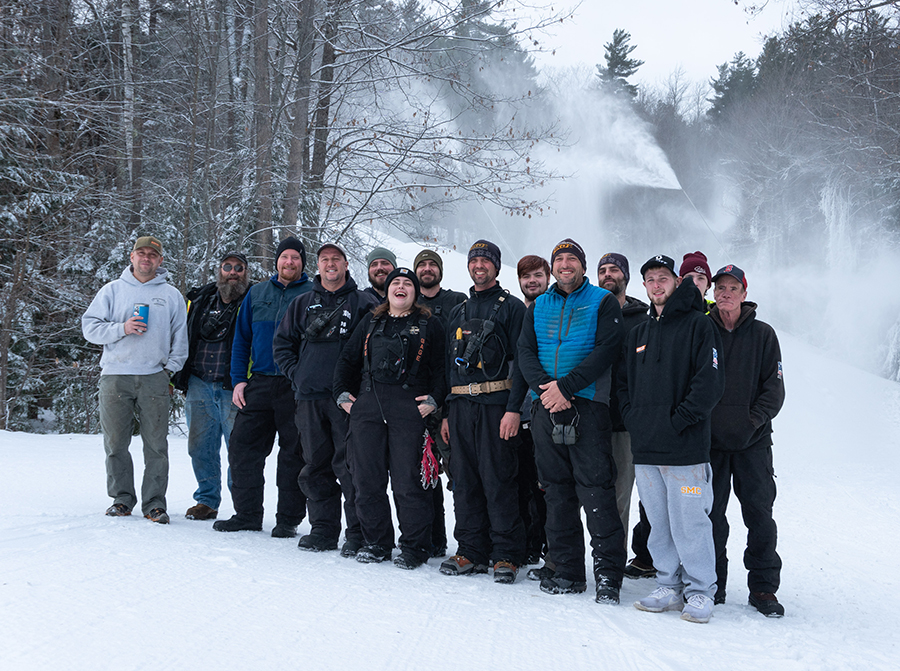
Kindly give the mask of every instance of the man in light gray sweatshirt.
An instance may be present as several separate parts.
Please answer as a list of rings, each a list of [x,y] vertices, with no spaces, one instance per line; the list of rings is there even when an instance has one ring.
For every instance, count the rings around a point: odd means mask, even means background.
[[[167,271],[161,268],[163,253],[161,242],[151,235],[137,238],[130,256],[131,265],[123,271],[120,277],[101,288],[82,318],[82,330],[87,341],[102,346],[99,411],[105,449],[108,493],[114,502],[105,513],[110,516],[128,516],[137,503],[134,485],[133,464],[129,450],[135,413],[139,417],[145,465],[141,492],[142,512],[147,519],[164,524],[169,522],[165,500],[168,477],[168,456],[167,441],[170,376],[181,369],[188,355],[185,302],[180,293],[166,282]]]

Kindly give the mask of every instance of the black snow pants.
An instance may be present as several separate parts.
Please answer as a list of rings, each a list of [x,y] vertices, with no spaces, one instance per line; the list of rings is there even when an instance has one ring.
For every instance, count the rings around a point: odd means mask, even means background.
[[[277,460],[276,482],[278,490],[276,523],[297,526],[305,516],[306,498],[297,481],[303,464],[298,431],[294,421],[295,403],[290,381],[286,377],[254,374],[244,389],[245,407],[238,411],[230,440],[228,454],[232,480],[232,498],[236,514],[248,520],[261,522],[263,517],[264,481],[265,461],[272,450],[277,432],[279,448]]]
[[[425,425],[415,401],[416,393],[401,386],[373,382],[371,390],[362,392],[352,406],[348,447],[349,462],[356,491],[356,511],[365,543],[391,549],[394,545],[394,530],[387,490],[389,477],[400,529],[399,546],[424,562],[431,555],[431,530],[433,518],[433,494],[422,487],[420,471]]]

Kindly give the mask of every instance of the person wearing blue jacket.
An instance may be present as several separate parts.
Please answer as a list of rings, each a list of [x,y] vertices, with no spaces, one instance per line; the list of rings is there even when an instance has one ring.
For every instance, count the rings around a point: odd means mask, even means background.
[[[230,519],[214,522],[213,529],[225,532],[262,529],[265,461],[272,450],[277,432],[279,447],[276,481],[279,493],[273,537],[292,538],[296,536],[296,528],[305,516],[306,499],[297,481],[303,465],[298,430],[294,422],[295,408],[291,381],[282,374],[274,359],[273,340],[276,329],[293,300],[311,289],[312,285],[305,272],[305,250],[301,241],[290,236],[279,244],[276,254],[276,275],[251,287],[244,299],[239,312],[234,336],[230,371],[233,388],[232,402],[239,408],[229,446],[229,462],[232,478],[232,497],[235,513]]]
[[[539,478],[545,488],[547,508],[546,534],[555,564],[555,574],[540,581],[540,590],[553,594],[585,592],[584,534],[580,518],[580,507],[584,508],[591,541],[597,603],[618,604],[626,556],[624,528],[617,510],[615,487],[616,470],[612,454],[609,410],[610,369],[619,352],[624,333],[620,306],[613,293],[592,285],[586,277],[586,259],[583,249],[574,241],[566,238],[553,249],[551,271],[556,281],[527,311],[518,345],[520,367],[534,398],[531,427]]]

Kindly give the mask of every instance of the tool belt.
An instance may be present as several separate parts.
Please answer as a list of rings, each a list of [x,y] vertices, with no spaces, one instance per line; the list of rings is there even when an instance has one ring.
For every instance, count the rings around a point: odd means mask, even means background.
[[[508,379],[506,380],[489,381],[480,383],[474,383],[466,385],[455,386],[451,387],[451,394],[458,395],[469,395],[474,396],[482,394],[488,394],[500,391],[511,389],[512,385],[512,380]]]

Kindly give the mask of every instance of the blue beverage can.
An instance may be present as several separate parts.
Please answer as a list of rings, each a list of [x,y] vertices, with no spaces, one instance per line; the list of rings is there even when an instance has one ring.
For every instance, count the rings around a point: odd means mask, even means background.
[[[133,315],[140,317],[146,327],[148,325],[149,311],[149,304],[134,304]]]

